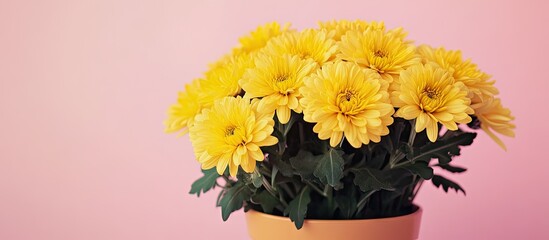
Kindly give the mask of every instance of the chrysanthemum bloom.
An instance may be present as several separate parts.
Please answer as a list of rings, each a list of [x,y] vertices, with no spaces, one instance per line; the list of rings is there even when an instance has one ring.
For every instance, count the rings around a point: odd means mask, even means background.
[[[263,49],[267,54],[274,55],[279,55],[288,54],[297,56],[303,59],[311,59],[315,61],[320,65],[334,58],[337,50],[337,47],[334,40],[331,38],[330,33],[324,30],[309,29],[299,32],[291,32],[283,34],[269,41],[265,48]]]
[[[240,55],[231,57],[223,66],[220,66],[206,73],[206,78],[201,84],[202,88],[200,93],[202,106],[208,107],[212,105],[215,100],[228,96],[232,96],[233,97],[237,95],[241,92],[241,88],[239,82],[242,78],[246,70],[254,66],[254,62],[252,56],[247,54]]]
[[[216,166],[218,174],[222,175],[229,166],[230,176],[236,176],[239,165],[245,172],[250,173],[255,171],[256,161],[264,161],[264,154],[259,147],[275,145],[279,140],[271,135],[274,129],[274,122],[272,114],[265,114],[257,112],[252,106],[249,99],[244,99],[240,97],[226,97],[216,101],[210,109],[203,110],[202,113],[196,116],[194,125],[190,129],[190,138],[198,160],[202,165],[202,169],[210,169]]]
[[[331,37],[336,41],[340,41],[342,36],[346,34],[349,31],[357,31],[362,32],[368,30],[378,30],[385,31],[385,27],[383,22],[378,22],[374,21],[368,22],[360,20],[351,21],[345,20],[333,20],[325,22],[319,22],[318,24],[321,30],[333,31],[334,33]]]
[[[367,144],[371,141],[379,142],[381,137],[389,133],[388,125],[392,124],[394,119],[390,116],[394,113],[394,108],[389,102],[389,94],[382,88],[382,84],[387,84],[373,71],[361,68],[354,63],[338,61],[334,63],[328,63],[305,80],[305,84],[301,89],[303,96],[301,102],[304,107],[304,120],[315,124],[313,131],[318,134],[320,139],[330,139],[330,144],[333,148],[339,144],[344,136],[353,147],[358,148],[363,144]]]
[[[420,132],[426,129],[428,138],[432,142],[436,141],[439,132],[438,123],[440,123],[450,130],[458,130],[457,123],[468,123],[472,120],[469,114],[474,114],[470,106],[470,100],[467,96],[468,92],[462,82],[456,82],[448,71],[435,65],[428,64],[426,65],[418,64],[400,73],[400,89],[392,93],[392,101],[395,107],[399,108],[395,116],[410,120],[415,119],[415,131]]]
[[[279,23],[275,22],[271,22],[264,25],[260,26],[248,35],[244,36],[239,39],[240,45],[239,47],[235,48],[233,52],[236,54],[247,53],[252,53],[259,50],[264,47],[271,38],[278,36],[284,33],[289,31],[290,24],[285,24],[282,28]]]
[[[475,114],[479,119],[481,128],[501,147],[506,150],[504,143],[497,137],[493,131],[508,137],[514,137],[515,135],[514,131],[515,125],[511,123],[515,118],[511,115],[511,111],[507,108],[503,107],[500,99],[491,97],[485,97],[479,105],[475,110]]]
[[[164,121],[165,131],[169,133],[176,132],[182,130],[182,135],[188,133],[188,128],[192,126],[194,121],[194,117],[202,110],[202,106],[200,102],[199,94],[200,90],[200,84],[202,80],[196,79],[192,83],[185,85],[185,92],[179,92],[178,97],[177,103],[173,104],[168,111],[168,119]]]
[[[380,30],[368,30],[363,32],[357,31],[349,31],[342,38],[338,45],[341,52],[337,57],[341,59],[354,62],[361,66],[378,72],[382,78],[391,83],[393,79],[398,78],[400,71],[404,70],[411,65],[419,63],[420,59],[416,52],[415,46],[401,38],[400,33],[392,32],[386,33]]]
[[[275,111],[280,122],[284,124],[288,122],[291,116],[291,110],[300,113],[302,108],[299,103],[301,96],[299,89],[303,84],[303,79],[313,71],[318,66],[312,59],[303,60],[296,56],[286,55],[281,56],[275,55],[258,55],[255,60],[255,67],[248,70],[245,74],[240,83],[245,92],[245,98],[261,98],[258,105],[258,110],[265,113],[271,113]]]
[[[435,49],[427,45],[421,45],[418,49],[418,53],[421,55],[423,63],[434,63],[450,72],[455,80],[458,81],[463,82],[470,92],[469,97],[473,99],[474,102],[479,102],[482,95],[493,96],[498,94],[498,90],[494,86],[495,81],[490,81],[490,76],[479,70],[476,64],[472,63],[470,59],[463,60],[461,51],[453,51],[440,48]]]

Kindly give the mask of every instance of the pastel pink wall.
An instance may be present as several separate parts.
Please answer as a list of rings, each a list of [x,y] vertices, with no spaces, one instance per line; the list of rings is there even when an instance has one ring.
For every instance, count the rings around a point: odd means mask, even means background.
[[[200,174],[187,137],[180,138],[162,133],[166,107],[173,102],[179,89],[206,69],[206,65],[230,49],[239,36],[267,21],[292,22],[296,28],[313,27],[317,20],[346,19],[384,20],[389,27],[403,26],[417,42],[461,49],[485,70],[495,76],[504,102],[517,117],[517,139],[505,139],[510,150],[506,153],[483,134],[456,162],[471,169],[466,174],[451,176],[466,188],[468,195],[447,194],[427,184],[417,201],[425,208],[420,239],[549,239],[549,194],[547,190],[549,167],[547,148],[548,91],[547,57],[549,53],[547,1],[428,1],[424,0],[406,1],[296,1],[191,1],[127,0],[51,1],[1,0],[0,5],[0,239],[10,240],[37,239],[51,240],[126,239],[247,239],[243,213],[234,214],[226,223],[221,222],[220,211],[214,205],[216,194],[207,194],[199,199],[187,194],[191,184]]]

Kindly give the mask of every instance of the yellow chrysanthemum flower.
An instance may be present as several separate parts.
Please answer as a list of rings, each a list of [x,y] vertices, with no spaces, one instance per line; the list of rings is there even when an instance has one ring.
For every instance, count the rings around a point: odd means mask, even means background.
[[[395,116],[410,120],[415,119],[415,131],[420,132],[426,129],[428,138],[432,142],[436,141],[439,132],[438,123],[440,123],[450,130],[457,130],[457,123],[468,123],[473,119],[467,114],[474,114],[470,106],[470,100],[467,96],[468,92],[462,82],[456,82],[453,78],[450,73],[442,68],[429,64],[425,65],[419,64],[401,72],[400,79],[400,88],[392,94],[392,101],[395,106],[399,108]]]
[[[255,67],[247,71],[240,83],[245,92],[245,98],[261,98],[258,105],[258,110],[262,112],[269,113],[276,112],[279,121],[284,124],[288,122],[291,116],[291,110],[300,113],[302,108],[299,103],[301,96],[299,89],[303,84],[303,79],[313,71],[318,66],[312,59],[303,60],[297,57],[286,54],[282,56],[274,55],[261,55],[256,57],[255,62]]]
[[[168,111],[168,119],[163,122],[166,127],[164,131],[169,133],[176,132],[182,130],[182,135],[188,133],[188,128],[192,126],[194,121],[194,117],[202,110],[202,106],[199,97],[201,80],[195,80],[191,83],[186,85],[184,92],[179,92],[178,97],[177,103],[173,104]]]
[[[338,47],[335,45],[335,41],[331,38],[330,33],[324,30],[307,29],[301,32],[291,32],[283,34],[271,40],[264,49],[267,54],[274,55],[278,55],[289,54],[298,56],[302,59],[312,59],[321,65],[334,58]]]
[[[427,45],[421,45],[418,49],[418,53],[421,55],[423,63],[434,63],[450,72],[455,80],[458,81],[463,82],[470,92],[469,97],[479,99],[481,95],[492,96],[496,95],[500,92],[494,86],[495,81],[490,81],[490,76],[479,70],[476,64],[472,63],[470,59],[464,61],[462,57],[461,51],[453,51],[440,48],[435,49]]]
[[[378,72],[383,78],[391,83],[394,78],[398,78],[399,72],[412,65],[420,62],[420,58],[416,53],[415,46],[404,40],[401,36],[402,32],[384,32],[380,30],[368,30],[363,32],[355,31],[349,31],[342,38],[338,45],[341,52],[337,57],[341,59],[354,62],[363,67],[371,69]]]
[[[318,134],[320,139],[330,139],[330,144],[333,148],[339,144],[344,136],[353,147],[358,148],[363,144],[367,144],[371,141],[379,142],[381,137],[389,133],[388,125],[392,124],[394,119],[390,116],[394,113],[394,108],[389,102],[389,94],[383,89],[382,84],[388,84],[381,79],[377,73],[367,69],[363,69],[354,63],[338,61],[334,63],[328,63],[305,80],[305,85],[301,89],[303,96],[301,102],[304,108],[304,120],[315,124],[313,131]]]
[[[226,97],[216,101],[210,109],[203,110],[202,113],[196,116],[194,125],[190,129],[190,138],[198,160],[202,165],[202,169],[210,169],[216,166],[218,174],[222,175],[229,166],[230,176],[236,176],[239,166],[247,173],[252,173],[255,169],[256,161],[264,161],[264,154],[259,147],[275,145],[279,140],[271,135],[274,129],[274,122],[272,114],[265,114],[257,112],[252,106],[249,99],[244,99],[240,97]]]
[[[271,22],[264,25],[260,26],[253,31],[248,35],[244,36],[239,39],[240,45],[232,51],[237,54],[246,53],[252,53],[259,50],[264,47],[271,38],[278,36],[284,33],[289,31],[290,24],[285,24],[282,28],[279,23],[275,22]]]
[[[368,30],[378,30],[385,31],[385,26],[383,22],[378,22],[374,21],[368,22],[360,20],[351,21],[345,20],[332,20],[325,22],[319,22],[320,29],[334,32],[332,38],[337,41],[340,41],[342,36],[346,34],[349,31],[357,31],[362,32]]]
[[[231,57],[225,64],[216,68],[211,71],[206,73],[206,79],[201,84],[202,87],[200,97],[201,104],[205,107],[211,106],[215,100],[228,96],[236,96],[241,92],[241,88],[239,84],[240,79],[242,78],[246,70],[254,66],[254,62],[252,56],[248,54],[244,54]]]
[[[501,147],[506,150],[504,143],[497,137],[493,131],[508,137],[514,137],[515,135],[514,131],[515,125],[511,123],[515,118],[511,115],[511,111],[507,108],[503,107],[500,99],[491,97],[484,97],[479,105],[475,110],[475,114],[479,119],[481,128]]]

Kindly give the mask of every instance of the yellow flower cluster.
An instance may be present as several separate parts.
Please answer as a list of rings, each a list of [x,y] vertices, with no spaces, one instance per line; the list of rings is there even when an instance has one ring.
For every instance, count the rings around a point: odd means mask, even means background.
[[[277,144],[277,138],[272,136],[276,119],[281,124],[288,124],[293,114],[303,114],[303,120],[315,124],[313,130],[321,140],[329,140],[331,146],[335,147],[345,140],[356,149],[370,142],[380,142],[382,136],[389,134],[389,127],[396,117],[414,121],[417,133],[425,130],[430,141],[436,141],[439,133],[439,124],[450,130],[457,130],[459,124],[468,124],[475,115],[482,129],[500,145],[506,148],[494,132],[509,136],[514,136],[513,117],[508,109],[503,107],[493,80],[469,60],[464,60],[459,51],[450,51],[425,45],[417,47],[408,39],[402,28],[387,30],[383,22],[341,21],[320,22],[319,27],[300,31],[291,29],[289,24],[282,26],[275,22],[261,26],[240,39],[240,44],[232,52],[213,64],[203,77],[187,85],[184,92],[180,93],[177,103],[170,107],[165,123],[167,132],[189,132],[198,159],[204,169],[216,167],[221,175],[228,167],[231,176],[235,176],[240,166],[247,173],[254,172],[256,162],[265,159],[261,147]]]

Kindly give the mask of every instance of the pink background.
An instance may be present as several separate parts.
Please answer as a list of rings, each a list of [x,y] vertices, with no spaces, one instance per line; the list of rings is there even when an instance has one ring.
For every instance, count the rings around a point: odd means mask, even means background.
[[[507,154],[482,133],[475,145],[465,150],[456,162],[471,169],[466,174],[451,176],[466,188],[468,195],[445,193],[426,184],[418,200],[425,209],[420,239],[549,239],[549,213],[547,183],[549,164],[547,154],[547,92],[549,88],[547,72],[549,7],[546,1],[424,1],[280,1],[134,1],[56,1],[1,0],[0,5],[0,240],[31,239],[79,240],[96,239],[247,239],[243,213],[236,213],[224,224],[214,202],[217,194],[207,194],[199,199],[187,194],[193,181],[201,174],[193,156],[188,138],[164,134],[162,124],[167,106],[175,101],[176,93],[182,86],[205,71],[206,65],[232,48],[239,36],[267,21],[292,22],[296,28],[313,27],[317,21],[336,18],[376,20],[384,20],[389,27],[404,26],[416,42],[461,49],[485,70],[495,76],[504,104],[512,109],[518,126],[516,139],[505,139],[509,149]]]

